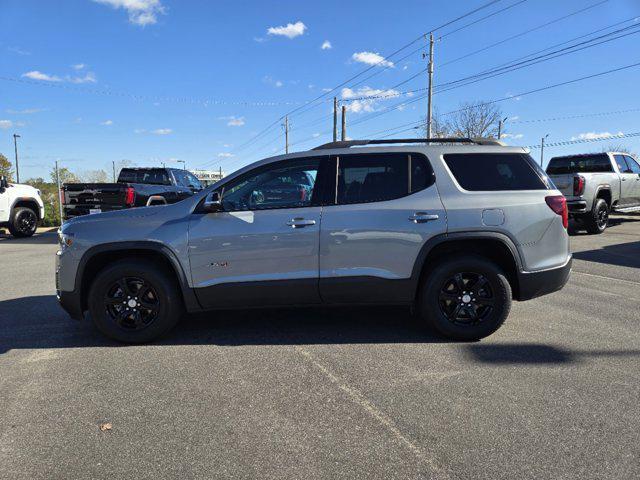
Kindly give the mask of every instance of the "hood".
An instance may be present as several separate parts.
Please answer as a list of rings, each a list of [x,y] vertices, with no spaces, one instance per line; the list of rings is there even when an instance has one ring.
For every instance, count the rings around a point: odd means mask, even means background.
[[[12,194],[21,196],[40,197],[40,191],[32,186],[24,184],[18,184],[10,183],[9,186]]]

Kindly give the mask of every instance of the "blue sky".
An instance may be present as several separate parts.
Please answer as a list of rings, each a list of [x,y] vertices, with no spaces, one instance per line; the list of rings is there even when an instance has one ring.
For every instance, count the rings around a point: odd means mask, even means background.
[[[419,120],[426,114],[426,100],[422,99],[385,114],[385,108],[420,95],[392,97],[397,93],[426,87],[424,73],[390,92],[390,88],[426,68],[420,50],[399,61],[423,42],[416,43],[394,56],[387,56],[429,30],[489,2],[485,0],[408,0],[404,2],[278,1],[70,0],[62,1],[0,0],[0,151],[13,160],[13,133],[20,133],[21,178],[46,176],[55,160],[75,171],[110,169],[112,161],[126,159],[138,165],[180,165],[176,160],[185,160],[189,168],[204,167],[232,171],[252,161],[283,152],[284,140],[277,118],[373,65],[371,70],[334,92],[341,98],[383,93],[390,97],[348,103],[349,136],[357,138]],[[548,133],[550,142],[610,133],[640,132],[640,111],[542,122],[523,123],[532,120],[640,109],[640,66],[527,96],[516,95],[540,87],[640,62],[640,33],[433,96],[441,114],[456,109],[461,102],[501,99],[510,144],[536,145]],[[502,0],[437,32],[435,85],[471,75],[582,35],[619,23],[605,32],[640,24],[640,0],[610,0],[584,11],[450,64],[444,63],[595,4],[602,0]],[[332,102],[320,101],[290,115],[292,150],[301,150],[330,140]],[[598,150],[609,143],[622,143],[640,152],[640,137],[616,141],[548,148],[548,155]],[[509,9],[451,34],[455,29],[512,5]],[[255,141],[244,144],[275,121],[275,125]],[[353,86],[374,72],[374,77]],[[415,136],[412,131],[398,136]]]

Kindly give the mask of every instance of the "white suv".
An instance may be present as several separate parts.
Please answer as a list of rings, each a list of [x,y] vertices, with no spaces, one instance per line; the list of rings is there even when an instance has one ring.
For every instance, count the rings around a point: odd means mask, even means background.
[[[11,234],[15,237],[30,237],[35,233],[38,224],[44,217],[44,206],[41,198],[40,191],[29,185],[17,184],[8,183],[5,177],[0,177],[0,227],[8,227]]]
[[[78,217],[62,225],[57,273],[58,296],[63,307],[77,319],[88,309],[99,330],[120,341],[141,342],[155,338],[173,326],[184,309],[191,312],[234,307],[369,304],[399,304],[411,307],[436,331],[451,338],[467,340],[485,337],[499,328],[509,313],[512,299],[525,300],[558,290],[566,283],[571,268],[565,199],[525,151],[489,140],[452,139],[335,142],[309,151],[266,159],[245,167],[193,197],[162,208],[150,207]]]

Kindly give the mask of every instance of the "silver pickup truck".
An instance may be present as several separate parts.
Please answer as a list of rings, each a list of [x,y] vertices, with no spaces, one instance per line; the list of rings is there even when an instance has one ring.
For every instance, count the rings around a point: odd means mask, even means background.
[[[586,228],[589,233],[603,233],[607,226],[610,211],[622,213],[640,211],[640,163],[629,154],[617,152],[598,153],[557,157],[552,158],[547,168],[547,173],[557,187],[566,197],[570,217]]]

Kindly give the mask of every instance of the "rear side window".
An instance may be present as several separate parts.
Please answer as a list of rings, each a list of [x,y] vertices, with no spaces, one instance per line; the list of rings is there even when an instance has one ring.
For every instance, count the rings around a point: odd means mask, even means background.
[[[122,169],[118,178],[118,182],[125,183],[156,184],[154,185],[170,185],[171,183],[166,170],[162,169],[150,169],[144,170],[126,169]]]
[[[614,157],[618,166],[620,173],[631,173],[631,171],[628,166],[624,155],[614,155]]]
[[[547,168],[548,175],[557,175],[579,173],[588,173],[609,172],[613,171],[608,155],[604,154],[599,154],[595,155],[591,155],[569,156],[552,158]]]
[[[632,173],[636,173],[640,174],[640,166],[636,161],[636,160],[629,156],[626,156],[626,159],[628,166]]]
[[[338,161],[337,192],[336,198],[338,204],[347,204],[377,202],[391,200],[403,197],[428,187],[433,183],[433,172],[426,158],[422,154],[395,153],[383,154],[358,154],[339,156]]]
[[[549,188],[533,166],[533,160],[526,154],[477,153],[475,154],[444,154],[444,160],[458,183],[464,189],[470,191],[497,191],[520,190],[545,190]]]

